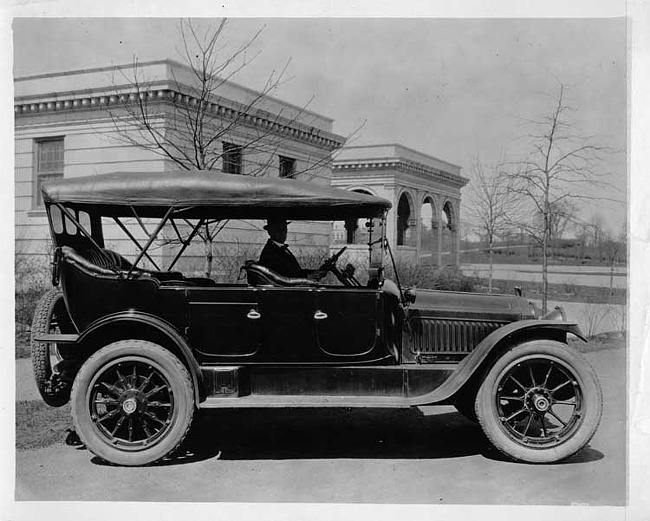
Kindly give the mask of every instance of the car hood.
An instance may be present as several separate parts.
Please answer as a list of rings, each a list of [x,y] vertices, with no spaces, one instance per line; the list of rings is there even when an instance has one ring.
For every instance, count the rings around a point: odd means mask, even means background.
[[[419,289],[416,292],[416,301],[408,308],[413,312],[431,310],[464,313],[484,313],[488,314],[501,313],[515,315],[520,318],[534,318],[531,307],[527,299],[514,295],[486,294]]]

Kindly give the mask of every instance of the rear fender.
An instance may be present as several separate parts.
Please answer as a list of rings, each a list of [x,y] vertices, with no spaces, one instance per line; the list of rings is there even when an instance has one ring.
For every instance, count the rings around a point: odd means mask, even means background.
[[[79,349],[85,350],[88,356],[98,349],[112,342],[132,338],[154,341],[173,352],[187,367],[192,379],[196,405],[206,397],[200,367],[185,339],[175,327],[160,318],[145,313],[134,311],[124,311],[106,316],[89,325],[80,336],[78,340]]]
[[[585,342],[587,341],[576,323],[533,319],[512,322],[494,331],[481,341],[472,352],[459,363],[456,369],[443,384],[430,393],[411,399],[411,405],[424,405],[449,401],[451,397],[479,371],[490,363],[491,355],[497,355],[499,350],[515,343],[531,340],[548,339],[566,341],[566,333],[572,333]]]

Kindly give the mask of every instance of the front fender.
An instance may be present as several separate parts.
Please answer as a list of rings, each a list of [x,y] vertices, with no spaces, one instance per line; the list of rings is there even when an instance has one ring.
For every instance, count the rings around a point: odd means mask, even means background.
[[[516,336],[524,335],[534,339],[552,338],[556,337],[555,333],[572,333],[584,341],[587,341],[576,323],[555,321],[556,320],[523,320],[510,323],[494,331],[482,340],[471,353],[460,362],[455,370],[444,383],[430,393],[411,399],[410,404],[415,406],[432,404],[449,400],[477,371],[493,351]]]
[[[102,338],[105,340],[114,336],[109,331],[116,332],[135,325],[140,327],[153,329],[167,339],[178,351],[190,373],[195,393],[195,400],[197,404],[204,399],[203,382],[200,367],[185,339],[175,327],[167,322],[155,316],[146,313],[133,311],[123,311],[110,315],[105,316],[89,325],[79,337],[77,343],[81,346],[90,343],[94,344],[96,339]],[[129,334],[118,334],[119,339],[127,339]]]

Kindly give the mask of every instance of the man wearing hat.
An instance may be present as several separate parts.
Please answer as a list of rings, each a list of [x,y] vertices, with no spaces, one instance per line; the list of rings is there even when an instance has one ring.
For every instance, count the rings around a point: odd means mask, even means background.
[[[315,280],[319,280],[324,277],[327,273],[317,270],[303,269],[293,254],[289,251],[288,247],[285,243],[287,235],[288,222],[283,218],[274,217],[267,220],[267,224],[264,227],[270,237],[260,255],[259,263],[280,275],[285,277],[296,278],[309,278]]]

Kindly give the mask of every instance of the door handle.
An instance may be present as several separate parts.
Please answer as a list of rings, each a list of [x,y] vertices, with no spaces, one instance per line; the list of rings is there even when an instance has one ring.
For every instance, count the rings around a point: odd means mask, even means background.
[[[250,309],[250,310],[247,315],[247,318],[252,320],[256,320],[260,318],[261,318],[261,314],[257,311],[254,309]]]
[[[314,315],[314,319],[317,320],[323,320],[329,317],[328,316],[326,313],[325,313],[319,310],[317,310]]]

